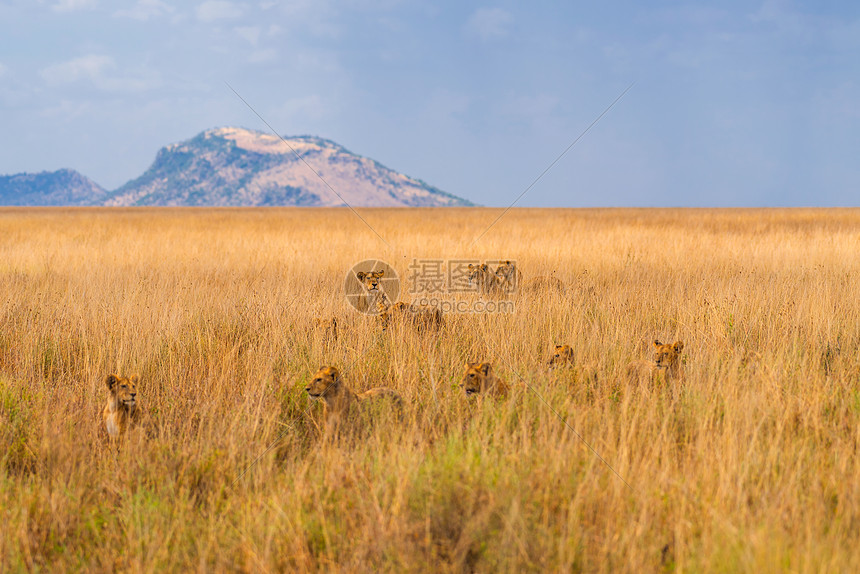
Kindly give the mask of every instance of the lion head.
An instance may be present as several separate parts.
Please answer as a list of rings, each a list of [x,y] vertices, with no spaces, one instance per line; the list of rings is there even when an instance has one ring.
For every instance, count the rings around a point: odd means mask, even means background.
[[[329,366],[323,366],[314,374],[311,381],[305,389],[305,390],[312,399],[318,399],[336,390],[342,383],[341,375],[337,368]]]
[[[521,278],[521,274],[516,265],[516,263],[509,260],[507,260],[499,264],[495,272],[495,277],[498,284],[507,292],[511,292],[516,291],[520,283]]]
[[[468,397],[477,394],[489,394],[504,395],[506,391],[505,387],[494,374],[491,364],[486,362],[476,363],[467,362],[461,386]]]
[[[684,342],[678,341],[671,344],[662,344],[657,340],[653,341],[654,353],[654,363],[658,369],[666,369],[676,375],[680,365],[679,359],[680,354],[684,347]]]
[[[479,265],[468,264],[467,269],[467,276],[470,285],[474,285],[482,292],[487,294],[496,290],[498,286],[496,276],[490,269],[488,263],[478,264]]]
[[[485,278],[488,278],[491,274],[488,264],[484,263],[475,265],[470,263],[467,267],[468,272],[467,275],[470,283],[478,283]]]
[[[411,311],[411,307],[403,301],[391,304],[387,301],[377,301],[378,320],[382,330],[385,331],[391,324],[392,320],[397,320],[398,317],[402,317]]]
[[[110,374],[106,379],[106,384],[109,390],[111,400],[117,408],[123,408],[126,410],[133,411],[136,405],[137,390],[136,385],[139,380],[138,375],[134,375],[130,378],[126,378],[115,374]]]
[[[357,272],[356,276],[361,283],[365,291],[370,292],[381,292],[381,286],[380,281],[384,274],[384,269],[376,272],[371,271],[369,272]]]
[[[568,345],[555,345],[554,352],[549,361],[548,364],[551,368],[566,365],[572,365],[574,361],[573,349]]]

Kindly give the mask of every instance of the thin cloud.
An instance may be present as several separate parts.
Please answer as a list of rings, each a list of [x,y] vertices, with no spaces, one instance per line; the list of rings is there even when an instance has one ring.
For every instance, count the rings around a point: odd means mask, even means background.
[[[135,75],[116,76],[112,73],[117,67],[113,57],[99,54],[89,54],[66,61],[50,65],[41,70],[40,75],[47,85],[51,87],[57,87],[81,82],[89,83],[99,90],[111,92],[139,92],[154,88],[161,84],[158,74],[145,70],[141,70]]]
[[[72,83],[85,79],[95,81],[103,76],[106,70],[114,66],[113,59],[109,56],[90,54],[67,61],[51,65],[43,69],[40,75],[48,84],[53,86]]]

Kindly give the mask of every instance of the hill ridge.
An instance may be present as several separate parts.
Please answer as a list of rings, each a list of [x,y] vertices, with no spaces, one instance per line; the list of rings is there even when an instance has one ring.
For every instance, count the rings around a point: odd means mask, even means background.
[[[374,159],[355,154],[333,140],[311,135],[281,136],[244,128],[224,126],[204,130],[191,138],[164,146],[157,151],[154,160],[144,173],[112,191],[107,191],[74,170],[43,172],[38,182],[31,173],[0,177],[0,205],[198,206],[342,206],[369,207],[464,206],[473,204],[426,183],[393,170]],[[68,181],[75,181],[74,189],[63,195],[61,186]],[[4,178],[19,178],[4,187]]]

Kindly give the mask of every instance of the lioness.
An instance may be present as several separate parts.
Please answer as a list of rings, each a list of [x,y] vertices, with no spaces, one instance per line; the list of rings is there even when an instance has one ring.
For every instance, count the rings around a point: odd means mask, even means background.
[[[138,374],[128,378],[113,374],[109,374],[105,380],[110,394],[102,414],[109,437],[113,440],[121,438],[131,425],[137,424],[140,420],[140,413],[136,401],[137,390],[136,385],[139,379]]]
[[[356,414],[360,404],[369,401],[388,399],[398,408],[402,408],[402,399],[394,390],[384,387],[373,388],[361,393],[355,393],[344,382],[338,369],[331,366],[322,366],[313,376],[311,381],[305,390],[312,399],[323,399],[325,406],[326,420],[330,423],[335,423],[351,417]]]
[[[381,271],[357,272],[356,276],[362,287],[362,296],[357,302],[360,311],[367,312],[371,312],[376,309],[377,304],[381,302],[387,306],[391,303],[382,288],[380,281],[384,275],[385,271]]]
[[[574,358],[573,349],[568,345],[555,345],[554,352],[549,361],[547,362],[550,369],[566,366],[572,366],[574,363]]]
[[[478,363],[474,363],[466,362],[464,376],[460,385],[464,390],[466,395],[469,396],[476,394],[481,394],[504,398],[508,395],[509,389],[508,385],[494,374],[491,364],[486,362]]]
[[[683,341],[677,341],[672,344],[662,344],[656,339],[653,343],[654,355],[653,360],[640,360],[631,362],[627,368],[628,378],[632,381],[653,381],[661,376],[667,381],[671,379],[678,379],[682,374],[681,369],[680,354],[684,347]]]
[[[498,294],[501,290],[496,275],[490,269],[487,263],[476,265],[470,263],[467,267],[469,284],[476,286],[478,292],[484,295],[493,295]]]
[[[495,272],[496,279],[499,289],[505,293],[513,293],[522,285],[522,274],[514,262],[507,260],[499,265]]]

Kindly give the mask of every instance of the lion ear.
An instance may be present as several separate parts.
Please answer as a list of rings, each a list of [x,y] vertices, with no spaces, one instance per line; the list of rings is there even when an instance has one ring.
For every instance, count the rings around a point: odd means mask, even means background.
[[[661,346],[661,345],[660,341],[655,339],[653,343],[654,348],[655,347],[657,347]]]
[[[361,271],[360,271],[356,273],[356,277],[357,277],[359,281],[363,281],[364,277],[365,277],[365,273]]]
[[[384,275],[385,271],[384,269],[382,270],[380,270],[377,275],[379,276],[377,277],[382,277]]]
[[[137,374],[135,374],[130,377],[130,381],[134,384],[136,385],[139,381],[139,375]]]
[[[111,374],[107,376],[106,381],[105,381],[108,388],[108,389],[112,390],[117,383],[118,382],[118,378],[115,374]]]
[[[680,353],[684,347],[684,343],[681,341],[676,341],[673,346],[676,353]]]
[[[489,373],[491,369],[491,367],[490,363],[482,363],[479,368],[483,373],[485,376],[489,376]]]

